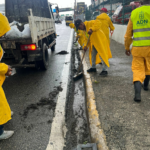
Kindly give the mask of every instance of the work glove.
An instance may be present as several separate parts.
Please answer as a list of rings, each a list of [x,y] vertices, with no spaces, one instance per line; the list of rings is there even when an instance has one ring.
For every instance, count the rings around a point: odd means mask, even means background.
[[[125,53],[128,57],[129,56],[131,55],[131,51],[130,50],[126,50]]]
[[[8,76],[11,76],[12,72],[12,68],[11,70],[10,66],[8,66],[8,70],[6,74],[4,75]]]
[[[111,37],[113,35],[114,31],[112,31],[110,30]]]

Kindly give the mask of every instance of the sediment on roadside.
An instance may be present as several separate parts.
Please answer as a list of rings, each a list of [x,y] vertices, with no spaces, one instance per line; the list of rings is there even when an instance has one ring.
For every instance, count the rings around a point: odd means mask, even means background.
[[[78,49],[78,46],[75,44],[73,44],[71,58],[71,71],[70,75],[69,88],[66,106],[66,119],[67,131],[68,129],[66,136],[66,147],[64,147],[64,150],[71,150],[76,148],[78,144],[82,144],[91,143],[90,138],[90,134],[88,124],[87,114],[86,109],[85,90],[83,78],[78,81],[74,82],[73,80],[73,76],[77,73],[77,67],[79,66],[80,60]],[[74,39],[75,41],[75,36]]]
[[[92,143],[96,143],[97,145],[98,150],[108,150],[107,142],[106,141],[106,137],[103,130],[101,126],[101,123],[99,117],[99,113],[98,113],[95,99],[95,95],[93,89],[92,81],[89,73],[87,73],[87,71],[88,67],[85,59],[84,57],[83,63],[84,79],[85,89],[86,93],[86,97],[87,109],[89,125],[91,136],[91,141]],[[80,56],[82,59],[83,55],[83,52],[80,52]]]

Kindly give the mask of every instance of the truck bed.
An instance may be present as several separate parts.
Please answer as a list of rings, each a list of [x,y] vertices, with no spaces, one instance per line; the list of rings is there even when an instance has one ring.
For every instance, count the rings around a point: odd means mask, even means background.
[[[19,21],[17,22],[25,24],[29,23],[29,25],[31,33],[31,39],[6,39],[4,38],[0,39],[0,41],[13,41],[18,42],[31,41],[31,43],[35,43],[38,47],[38,41],[49,36],[56,33],[55,24],[55,22],[51,13],[50,14],[50,9],[48,4],[48,0],[28,0],[22,1],[10,0],[6,0],[6,16],[8,19],[10,23],[15,20],[15,21]]]

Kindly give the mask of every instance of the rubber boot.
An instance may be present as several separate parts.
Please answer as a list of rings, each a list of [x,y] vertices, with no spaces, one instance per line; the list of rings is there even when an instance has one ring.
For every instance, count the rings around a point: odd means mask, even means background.
[[[100,74],[100,76],[104,76],[104,77],[108,75],[108,72],[106,71],[102,71]]]
[[[142,85],[140,81],[136,81],[135,83],[134,81],[135,94],[135,96],[134,101],[139,102],[141,102],[141,87]]]
[[[147,75],[144,81],[143,89],[146,91],[148,91],[148,87],[149,83],[150,75]]]
[[[96,69],[96,68],[91,68],[86,71],[89,73],[98,71]]]

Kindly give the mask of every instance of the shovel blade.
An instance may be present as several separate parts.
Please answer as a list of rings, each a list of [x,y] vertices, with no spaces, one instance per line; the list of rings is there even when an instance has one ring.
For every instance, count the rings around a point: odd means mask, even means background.
[[[80,73],[74,76],[73,79],[75,81],[76,81],[83,77],[83,73],[81,71]]]

